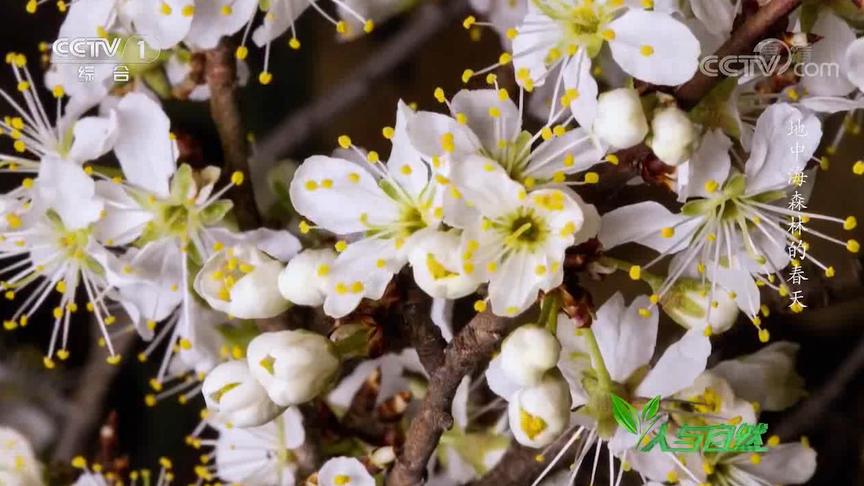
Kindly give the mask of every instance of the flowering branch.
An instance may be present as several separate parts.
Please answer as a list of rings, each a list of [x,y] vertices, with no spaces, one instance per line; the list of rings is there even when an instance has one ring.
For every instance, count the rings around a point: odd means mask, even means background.
[[[248,175],[249,171],[247,146],[244,127],[237,97],[237,81],[236,62],[230,41],[226,38],[222,40],[218,46],[205,52],[205,78],[210,89],[210,102],[211,116],[217,128],[222,145],[226,173],[238,171]],[[231,191],[234,204],[234,211],[241,229],[252,229],[260,226],[260,217],[257,210],[251,184],[243,184]]]
[[[476,371],[500,344],[506,334],[512,320],[496,316],[490,312],[486,311],[475,316],[454,338],[445,350],[443,364],[432,373],[427,393],[420,408],[407,433],[405,443],[395,465],[387,478],[387,486],[410,486],[421,484],[429,458],[434,451],[443,432],[452,426],[453,420],[449,411],[456,390],[463,377]]]

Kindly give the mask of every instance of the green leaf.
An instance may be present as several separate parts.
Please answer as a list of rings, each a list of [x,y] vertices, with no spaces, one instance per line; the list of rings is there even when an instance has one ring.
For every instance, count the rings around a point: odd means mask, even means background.
[[[639,423],[638,418],[638,413],[632,405],[622,398],[610,392],[610,396],[613,412],[613,416],[616,422],[626,430],[632,434],[638,434],[638,427]]]
[[[642,422],[648,422],[656,415],[659,410],[660,402],[660,396],[658,395],[651,399],[643,408],[641,412],[641,418]]]

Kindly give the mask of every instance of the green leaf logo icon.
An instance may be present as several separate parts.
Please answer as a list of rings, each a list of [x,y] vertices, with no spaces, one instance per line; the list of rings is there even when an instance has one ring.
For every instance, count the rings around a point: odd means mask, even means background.
[[[632,434],[638,434],[639,426],[639,415],[635,408],[632,405],[622,398],[610,392],[614,420],[619,424],[619,425]]]
[[[646,404],[641,413],[641,420],[643,423],[648,422],[655,416],[659,410],[660,402],[660,397],[661,396],[657,395]]]

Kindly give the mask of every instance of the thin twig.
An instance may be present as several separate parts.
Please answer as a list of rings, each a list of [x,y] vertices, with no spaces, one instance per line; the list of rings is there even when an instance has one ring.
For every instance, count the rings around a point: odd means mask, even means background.
[[[387,486],[413,486],[422,484],[428,461],[437,446],[441,434],[452,426],[453,419],[449,412],[451,404],[457,388],[463,377],[476,371],[499,346],[513,320],[496,316],[487,311],[475,316],[454,338],[446,348],[444,354],[444,362],[432,373],[427,392],[418,412],[411,423],[401,452],[386,481]]]
[[[279,157],[288,154],[334,117],[365,97],[377,82],[414,55],[421,46],[435,39],[437,34],[469,10],[466,0],[451,0],[445,4],[427,3],[418,8],[408,23],[343,82],[338,84],[338,89],[320,96],[307,105],[299,109],[290,117],[282,122],[256,145],[256,162],[264,164],[270,163]]]
[[[211,116],[217,128],[222,145],[225,171],[230,174],[238,170],[249,177],[248,153],[246,135],[237,97],[237,79],[236,62],[230,39],[224,38],[218,46],[205,52],[205,77],[210,90],[210,106]],[[257,210],[253,193],[252,184],[247,182],[231,190],[231,197],[234,204],[234,213],[241,229],[253,229],[260,226],[260,217]]]

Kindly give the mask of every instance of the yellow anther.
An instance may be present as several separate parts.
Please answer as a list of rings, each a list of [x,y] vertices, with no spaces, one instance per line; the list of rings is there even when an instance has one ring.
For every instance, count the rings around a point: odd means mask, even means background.
[[[770,338],[770,334],[768,330],[766,329],[760,329],[758,333],[758,338],[761,343],[765,343],[769,342]]]
[[[240,45],[242,46],[238,46],[235,52],[235,57],[240,60],[243,60],[247,58],[248,54],[248,49],[246,46]]]
[[[72,459],[71,464],[72,467],[78,469],[83,469],[87,467],[87,463],[86,459],[82,456],[77,456]]]
[[[170,5],[166,2],[162,2],[160,6],[160,13],[161,13],[166,16],[171,14],[172,13],[172,9]]]
[[[405,164],[400,167],[400,173],[407,176],[412,174],[413,170],[411,166],[407,164]]]
[[[641,277],[641,267],[637,265],[633,265],[629,270],[629,275],[632,280],[639,280]]]
[[[106,358],[106,362],[111,365],[115,365],[119,364],[122,358],[120,354],[116,354],[109,356]]]
[[[843,228],[846,230],[851,230],[857,227],[857,221],[856,217],[852,216],[848,216],[845,220],[843,224]]]
[[[291,39],[290,37],[288,44],[291,49],[295,50],[299,50],[301,46],[301,43],[298,38],[294,37],[292,37]]]
[[[185,17],[190,17],[194,15],[195,11],[195,6],[193,5],[186,5],[181,9],[181,14]]]
[[[595,172],[586,172],[584,175],[584,182],[588,184],[595,184],[599,182],[599,174]]]
[[[462,24],[463,26],[466,30],[471,28],[472,26],[476,24],[476,18],[472,14],[464,19]]]
[[[230,16],[233,12],[233,8],[229,5],[223,5],[220,10],[220,13],[224,16]]]
[[[237,171],[233,172],[230,179],[232,184],[236,186],[238,186],[242,185],[245,179],[244,173],[240,171]]]
[[[510,40],[512,40],[516,38],[518,34],[518,30],[512,27],[507,29],[505,33],[506,37]]]
[[[26,12],[32,14],[36,12],[38,4],[36,0],[29,0],[27,3],[25,8]]]
[[[642,56],[649,57],[653,55],[654,53],[654,49],[652,46],[648,45],[642,45],[639,51]]]
[[[661,233],[662,237],[667,238],[671,238],[675,235],[675,231],[673,227],[666,227],[662,228]]]
[[[706,192],[710,194],[714,192],[718,189],[719,185],[717,181],[713,180],[709,180],[704,183],[704,188]]]
[[[463,125],[467,124],[468,118],[467,120],[467,116],[463,113],[460,112],[455,114],[456,119],[459,124]]]
[[[503,52],[499,57],[499,62],[501,65],[505,65],[509,64],[512,60],[513,58],[512,54],[511,54],[507,52]]]
[[[489,108],[488,112],[489,116],[493,118],[497,118],[500,117],[501,113],[500,108],[496,106],[493,106]]]
[[[446,101],[446,96],[444,90],[440,87],[436,87],[433,93],[433,95],[438,102],[441,103],[445,103]]]
[[[610,29],[606,29],[601,32],[601,36],[607,41],[611,41],[615,39],[616,37],[614,30]]]
[[[336,251],[341,253],[347,249],[347,242],[343,240],[338,240],[334,246],[334,247]]]
[[[337,138],[337,142],[340,147],[344,149],[347,149],[351,147],[352,143],[351,138],[346,135],[342,135]]]
[[[852,168],[852,172],[856,175],[864,175],[864,161],[860,160],[854,163]]]
[[[273,78],[272,73],[271,73],[267,71],[261,71],[263,72],[259,73],[258,79],[260,84],[262,85],[266,85],[270,84]]]
[[[650,317],[651,316],[651,312],[649,309],[645,308],[640,308],[639,310],[638,308],[638,313],[641,317],[646,318]]]
[[[373,20],[369,19],[364,22],[364,24],[363,29],[366,34],[370,33],[373,31],[375,26]]]
[[[382,134],[384,138],[389,140],[393,138],[395,131],[393,127],[386,126],[388,127],[382,127]]]
[[[849,252],[854,253],[858,253],[860,249],[860,245],[858,241],[854,239],[849,239],[846,244],[846,247]]]
[[[463,83],[468,83],[468,82],[474,74],[474,71],[471,69],[465,69],[462,74],[461,79]]]
[[[336,29],[337,33],[342,34],[347,34],[348,30],[348,26],[346,22],[344,21],[338,21],[336,24]]]

